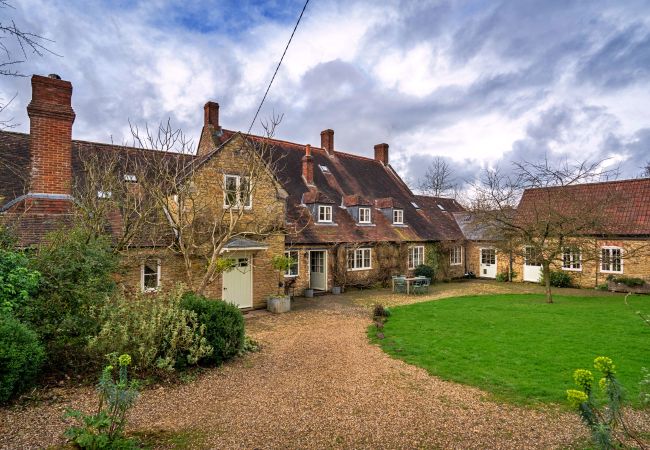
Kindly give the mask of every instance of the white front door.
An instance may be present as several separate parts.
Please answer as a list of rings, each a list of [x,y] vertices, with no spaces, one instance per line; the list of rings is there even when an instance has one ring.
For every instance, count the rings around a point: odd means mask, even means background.
[[[310,288],[325,291],[327,290],[327,252],[323,250],[312,250],[310,253]]]
[[[222,297],[224,301],[234,304],[241,308],[250,308],[253,306],[252,295],[252,258],[250,255],[243,254],[239,255],[228,255],[228,257],[233,263],[233,268],[223,273],[223,284]]]
[[[526,247],[525,250],[524,260],[523,275],[523,280],[531,282],[539,282],[541,278],[542,271],[542,267],[540,259],[537,253],[533,247]]]
[[[496,250],[493,248],[480,248],[480,272],[479,277],[492,278],[496,278],[497,272],[497,267]]]

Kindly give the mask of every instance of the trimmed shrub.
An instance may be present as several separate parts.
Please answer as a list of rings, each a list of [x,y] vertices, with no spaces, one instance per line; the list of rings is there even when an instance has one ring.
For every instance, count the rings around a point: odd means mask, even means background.
[[[433,267],[426,265],[423,264],[416,267],[414,273],[415,276],[423,276],[429,278],[433,281],[435,275]]]
[[[183,308],[193,312],[197,315],[199,321],[205,328],[205,337],[213,349],[213,353],[202,358],[203,362],[217,365],[239,354],[242,350],[245,340],[245,331],[243,315],[237,306],[225,302],[221,300],[214,300],[189,292],[183,296],[181,304]]]
[[[99,356],[114,352],[132,355],[134,369],[142,373],[154,373],[158,371],[173,371],[174,369],[196,364],[199,360],[210,355],[213,351],[206,337],[206,327],[200,323],[196,313],[181,308],[182,288],[178,288],[169,292],[139,294],[131,299],[121,295],[114,295],[101,310],[101,328],[97,336],[90,340],[88,348]]]
[[[561,270],[556,271],[550,271],[550,286],[558,288],[566,288],[573,287],[573,280],[571,275]],[[545,285],[545,279],[543,275],[540,280],[540,284]]]
[[[0,318],[0,403],[4,403],[12,397],[22,392],[33,384],[39,372],[43,362],[45,353],[36,333],[27,326],[8,314],[2,314]]]

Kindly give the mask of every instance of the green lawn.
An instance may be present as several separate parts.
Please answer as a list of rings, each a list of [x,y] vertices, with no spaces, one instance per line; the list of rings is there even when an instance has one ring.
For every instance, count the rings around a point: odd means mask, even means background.
[[[592,368],[593,358],[602,355],[611,357],[616,365],[620,381],[627,390],[629,401],[638,405],[638,385],[642,367],[650,367],[650,328],[635,315],[636,311],[650,312],[650,296],[636,296],[628,299],[629,308],[620,296],[596,297],[554,296],[555,304],[546,304],[541,295],[483,295],[454,298],[395,307],[384,328],[385,339],[378,341],[383,350],[395,357],[424,368],[432,374],[445,379],[476,386],[493,394],[495,398],[523,404],[546,402],[565,403],[565,389],[573,388],[572,373],[575,368]],[[367,333],[375,341],[376,329],[372,325]]]

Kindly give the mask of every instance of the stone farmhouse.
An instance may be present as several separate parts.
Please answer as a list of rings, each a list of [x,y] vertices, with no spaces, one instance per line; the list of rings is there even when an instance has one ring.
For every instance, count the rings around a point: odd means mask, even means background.
[[[415,195],[390,165],[388,143],[376,144],[373,159],[341,151],[334,144],[334,130],[323,130],[319,147],[248,135],[221,127],[218,103],[208,102],[204,108],[204,123],[196,155],[166,153],[164,158],[195,170],[192,189],[214,215],[235,211],[242,212],[238,231],[219,251],[236,266],[210,280],[206,294],[230,301],[245,309],[264,308],[268,297],[278,290],[278,275],[271,262],[274,255],[289,255],[296,263],[282,276],[291,292],[301,296],[307,288],[326,293],[334,287],[364,285],[390,280],[392,274],[411,274],[419,264],[435,262],[440,278],[458,278],[469,272],[493,279],[506,262],[492,244],[467,225],[471,218],[456,200]],[[86,175],[83,160],[89,155],[118,155],[120,178],[134,192],[140,181],[132,173],[128,162],[147,155],[148,150],[122,146],[73,140],[72,84],[55,76],[32,76],[32,99],[27,109],[30,121],[30,134],[0,131],[0,220],[13,228],[20,242],[25,247],[38,243],[47,233],[73,221],[75,202],[72,186]],[[618,182],[631,193],[628,204],[613,212],[622,226],[618,235],[601,242],[608,263],[581,266],[570,254],[565,269],[580,274],[580,285],[593,286],[605,272],[623,273],[648,278],[650,264],[647,259],[635,264],[623,263],[625,244],[648,241],[650,234],[650,179]],[[167,233],[162,240],[137,235],[125,253],[127,261],[122,283],[145,291],[184,281],[188,270],[181,257],[169,251],[169,243],[175,237]],[[247,177],[251,154],[243,157],[242,148],[256,145],[265,146],[264,161],[269,168],[251,184]],[[118,235],[125,227],[117,211],[108,222],[108,232]],[[585,195],[598,195],[586,184],[581,191]],[[97,188],[97,198],[110,197],[110,193]]]

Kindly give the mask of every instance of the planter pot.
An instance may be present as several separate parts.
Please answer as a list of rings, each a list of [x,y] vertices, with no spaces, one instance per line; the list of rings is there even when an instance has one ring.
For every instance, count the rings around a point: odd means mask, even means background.
[[[650,284],[646,283],[644,285],[631,287],[626,285],[622,283],[618,283],[611,280],[607,282],[608,286],[608,290],[612,292],[622,292],[629,293],[646,294],[650,294]]]
[[[270,297],[267,302],[267,308],[270,312],[277,313],[284,313],[290,311],[290,296],[278,296]]]
[[[314,290],[312,289],[305,289],[304,294],[305,297],[310,298],[314,296]]]
[[[339,286],[336,286],[332,287],[332,293],[333,295],[337,295],[341,294],[341,287]]]

